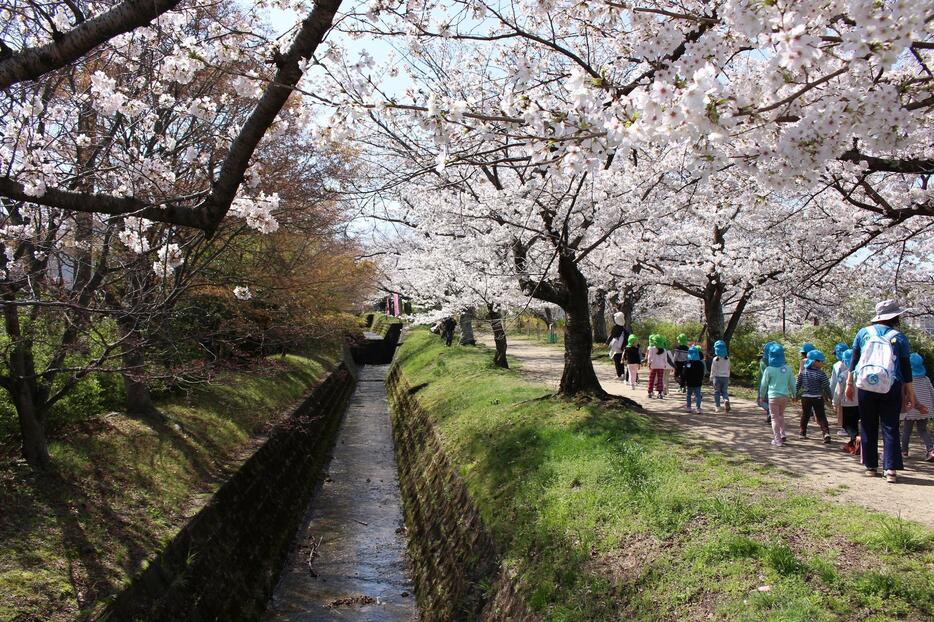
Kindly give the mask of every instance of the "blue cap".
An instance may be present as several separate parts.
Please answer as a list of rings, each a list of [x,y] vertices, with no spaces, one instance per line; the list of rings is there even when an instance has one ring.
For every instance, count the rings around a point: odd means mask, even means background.
[[[811,351],[816,349],[816,348],[813,344],[809,343],[804,343],[801,347],[799,352],[803,355],[807,354]]]
[[[719,340],[714,343],[714,351],[716,356],[721,357],[727,357],[727,346],[724,340]]]
[[[698,361],[702,360],[702,351],[699,346],[695,345],[690,348],[688,352],[688,360],[693,361]]]
[[[852,360],[853,350],[848,348],[847,350],[843,352],[842,356],[842,360],[846,367],[850,367]]]
[[[913,377],[921,377],[926,376],[926,370],[923,358],[919,353],[911,353],[909,358]]]
[[[839,361],[843,361],[843,353],[850,347],[843,343],[837,343],[834,348],[834,354],[835,358]]]
[[[764,363],[768,364],[768,358],[770,350],[777,343],[773,341],[769,341],[764,345],[762,359]]]
[[[783,367],[786,363],[785,352],[784,347],[780,344],[774,343],[768,351],[768,365],[771,367]]]
[[[826,357],[821,351],[816,349],[811,349],[807,354],[807,359],[805,363],[805,368],[810,368],[814,362],[820,362],[822,363],[826,361]]]

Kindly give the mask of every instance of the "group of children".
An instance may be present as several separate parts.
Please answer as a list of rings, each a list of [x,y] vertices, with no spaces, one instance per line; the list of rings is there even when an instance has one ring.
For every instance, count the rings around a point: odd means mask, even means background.
[[[800,359],[797,376],[787,366],[783,345],[769,341],[765,346],[760,365],[761,376],[758,403],[766,412],[766,422],[771,425],[773,433],[772,446],[781,447],[787,442],[784,413],[790,400],[800,397],[802,406],[799,427],[799,436],[806,439],[809,421],[814,418],[820,427],[824,444],[831,442],[830,426],[825,411],[825,403],[829,401],[837,414],[837,421],[848,440],[842,450],[855,456],[860,456],[860,412],[856,395],[847,396],[846,388],[854,351],[845,344],[839,343],[834,348],[835,361],[829,377],[823,369],[827,357],[812,344],[806,343],[799,349]],[[934,387],[927,375],[923,359],[919,353],[911,353],[909,358],[914,389],[918,402],[928,408],[924,415],[915,407],[901,413],[901,450],[904,457],[908,457],[908,443],[912,429],[916,428],[925,446],[924,457],[926,461],[934,461],[934,440],[927,428],[927,420],[934,415]]]
[[[638,386],[640,367],[644,364],[649,368],[648,385],[648,398],[662,399],[668,395],[673,374],[681,393],[686,394],[686,411],[700,414],[702,410],[702,387],[708,371],[700,345],[688,345],[688,337],[683,333],[678,336],[678,345],[673,349],[669,349],[667,341],[663,336],[656,334],[649,335],[649,346],[643,356],[637,336],[629,334],[626,346],[619,350],[611,340],[610,354],[617,363],[617,376],[619,380],[628,382],[634,391]],[[730,412],[729,391],[730,365],[726,343],[721,340],[714,344],[714,356],[710,364],[709,377],[714,389],[715,412],[721,412],[721,403],[726,412]],[[625,368],[620,362],[625,361]]]
[[[790,403],[800,398],[799,436],[806,439],[811,418],[817,421],[824,444],[832,441],[826,406],[829,401],[837,415],[837,422],[848,439],[842,450],[854,455],[860,455],[859,410],[855,395],[847,398],[845,389],[853,352],[846,344],[837,344],[834,350],[836,360],[829,375],[823,370],[827,357],[812,344],[806,343],[800,349],[800,361],[796,371],[786,363],[785,348],[777,342],[769,342],[765,346],[760,363],[760,378],[757,403],[766,411],[766,421],[773,433],[772,446],[781,447],[787,442],[785,414]],[[620,343],[624,334],[610,339],[610,356],[615,360],[618,380],[628,382],[633,391],[637,389],[642,364],[648,367],[648,398],[662,399],[669,394],[670,380],[673,374],[681,393],[685,394],[687,412],[700,414],[702,410],[702,387],[708,372],[701,345],[689,345],[686,334],[679,334],[676,348],[669,349],[665,337],[655,334],[649,336],[649,347],[642,353],[637,335],[627,335],[625,346]],[[903,455],[908,456],[908,442],[912,429],[916,429],[925,446],[924,459],[934,462],[934,440],[927,428],[927,419],[934,417],[934,387],[927,376],[922,357],[915,352],[909,356],[917,400],[928,407],[928,413],[922,414],[914,408],[901,414],[901,444]],[[714,393],[715,412],[730,411],[729,385],[730,377],[730,362],[725,341],[717,341],[714,345],[714,356],[710,361],[709,377]]]

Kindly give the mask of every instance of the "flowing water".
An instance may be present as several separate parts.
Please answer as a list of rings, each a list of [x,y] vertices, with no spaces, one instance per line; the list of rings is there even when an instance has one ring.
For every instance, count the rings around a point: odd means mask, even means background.
[[[301,529],[264,619],[268,622],[302,621],[387,622],[417,620],[414,592],[405,557],[405,536],[397,469],[394,456],[385,380],[389,366],[364,366],[338,436],[327,475],[312,501],[310,511]]]

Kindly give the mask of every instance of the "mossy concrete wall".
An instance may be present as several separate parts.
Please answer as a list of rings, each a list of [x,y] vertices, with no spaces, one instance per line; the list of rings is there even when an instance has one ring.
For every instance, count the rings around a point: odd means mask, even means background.
[[[500,562],[495,542],[484,525],[481,516],[457,470],[446,455],[428,414],[417,399],[417,390],[410,386],[397,364],[390,372],[388,383],[394,437],[406,523],[409,534],[409,551],[412,562],[421,619],[426,622],[455,622],[494,621],[537,622],[539,617],[530,611],[515,588],[515,582]]]
[[[328,376],[292,414],[272,431],[268,439],[214,495],[209,502],[105,610],[99,619],[113,621],[247,621],[259,619],[275,586],[292,542],[329,455],[344,410],[355,385],[355,371],[351,365],[343,364]]]

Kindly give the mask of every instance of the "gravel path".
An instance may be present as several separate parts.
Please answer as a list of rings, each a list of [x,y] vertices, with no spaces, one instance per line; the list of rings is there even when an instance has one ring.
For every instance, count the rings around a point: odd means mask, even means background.
[[[617,379],[612,366],[595,361],[596,372],[605,390],[612,394],[628,397],[643,405],[652,417],[690,432],[687,438],[695,438],[729,452],[742,452],[757,461],[772,463],[788,475],[793,486],[829,493],[825,497],[843,503],[857,504],[934,527],[934,464],[922,461],[923,445],[915,434],[910,441],[912,456],[905,461],[905,471],[900,471],[898,484],[889,484],[882,477],[866,478],[857,459],[841,451],[842,438],[835,435],[831,445],[826,445],[810,429],[819,430],[814,421],[809,426],[810,439],[800,439],[797,435],[797,417],[799,405],[793,404],[786,415],[786,427],[789,433],[788,443],[782,448],[771,447],[771,430],[766,424],[763,410],[750,401],[736,398],[731,399],[731,414],[714,414],[712,389],[708,384],[703,390],[705,412],[701,415],[687,414],[684,408],[684,398],[676,389],[664,400],[646,398],[645,377],[636,391]],[[521,362],[523,375],[556,388],[563,369],[563,353],[560,348],[536,344],[511,336],[507,353]],[[492,347],[492,337],[480,334],[479,341]]]

